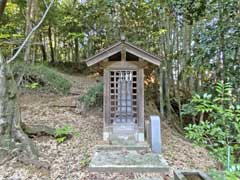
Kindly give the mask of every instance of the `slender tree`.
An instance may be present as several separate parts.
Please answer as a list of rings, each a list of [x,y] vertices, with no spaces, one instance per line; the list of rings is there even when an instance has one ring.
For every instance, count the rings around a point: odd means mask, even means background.
[[[0,165],[4,163],[8,160],[15,156],[19,157],[19,160],[39,166],[44,165],[38,161],[38,152],[32,141],[28,137],[25,133],[22,128],[20,108],[19,103],[19,97],[16,84],[9,66],[9,63],[14,60],[26,44],[33,33],[41,24],[44,20],[54,1],[52,0],[42,18],[36,26],[32,30],[27,36],[18,50],[12,58],[6,61],[0,51]],[[2,11],[0,14],[0,16],[3,12],[6,2],[0,1],[1,2],[0,6]]]

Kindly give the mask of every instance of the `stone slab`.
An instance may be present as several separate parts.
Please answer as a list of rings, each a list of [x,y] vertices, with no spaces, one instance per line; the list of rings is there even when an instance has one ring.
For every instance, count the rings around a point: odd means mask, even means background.
[[[111,134],[110,139],[111,144],[116,145],[133,145],[137,143],[137,133],[129,133],[131,134],[123,133],[117,133],[119,134],[114,133],[116,134]]]
[[[89,166],[89,171],[100,172],[156,172],[160,173],[163,172],[167,172],[169,171],[169,167],[167,162],[166,161],[162,156],[162,155],[150,153],[142,151],[129,150],[125,150],[107,151],[104,150],[100,151],[96,151],[92,158],[92,160]]]
[[[108,144],[102,145],[98,145],[95,147],[97,151],[101,151],[103,150],[107,151],[122,150],[135,150],[140,151],[138,150],[150,151],[150,149],[149,145],[145,142],[139,142],[139,143],[127,145],[117,145],[119,144],[113,145]]]
[[[162,177],[156,178],[152,177],[154,178],[141,178],[136,180],[163,180],[163,178]]]

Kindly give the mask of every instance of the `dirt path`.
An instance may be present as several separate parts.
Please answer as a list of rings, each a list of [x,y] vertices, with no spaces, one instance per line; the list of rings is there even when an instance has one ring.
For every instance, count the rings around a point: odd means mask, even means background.
[[[88,173],[86,166],[89,160],[89,156],[92,154],[95,145],[103,143],[102,140],[102,112],[99,110],[92,110],[83,115],[77,114],[72,106],[76,105],[76,102],[79,95],[85,93],[88,89],[96,84],[96,81],[94,77],[77,76],[71,76],[67,75],[66,77],[71,80],[73,85],[71,89],[71,95],[65,96],[61,96],[54,94],[26,94],[21,96],[21,100],[22,118],[24,122],[31,124],[45,124],[52,127],[62,127],[67,124],[73,127],[75,131],[80,133],[79,137],[75,136],[71,139],[61,144],[57,144],[55,139],[47,137],[33,138],[39,150],[42,160],[48,161],[51,165],[51,169],[49,170],[37,169],[31,166],[25,166],[13,160],[0,167],[0,180],[4,179],[9,180],[68,180],[121,180],[136,179],[142,177],[160,177],[160,174],[148,174],[132,173],[128,174],[112,173]],[[175,135],[169,127],[164,127],[163,131],[164,155],[170,165],[174,168],[197,168],[205,170],[214,166],[214,162],[208,155],[205,149],[195,147],[190,143]],[[68,107],[56,107],[58,106],[70,106]]]

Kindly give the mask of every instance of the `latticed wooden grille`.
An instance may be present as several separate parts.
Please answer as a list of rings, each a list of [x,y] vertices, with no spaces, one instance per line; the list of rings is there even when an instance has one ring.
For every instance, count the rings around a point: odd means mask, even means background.
[[[137,94],[137,71],[133,70],[111,70],[110,73],[110,122],[114,124],[117,123],[128,123],[132,124],[137,123],[138,119]]]

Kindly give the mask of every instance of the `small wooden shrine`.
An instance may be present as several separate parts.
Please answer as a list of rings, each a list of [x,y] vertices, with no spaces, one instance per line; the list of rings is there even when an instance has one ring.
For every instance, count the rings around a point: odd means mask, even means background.
[[[151,64],[159,66],[161,60],[157,57],[137,47],[122,39],[122,40],[105,49],[97,54],[87,59],[86,62],[88,66],[97,65],[104,69],[104,97],[103,120],[104,124],[103,128],[103,140],[110,141],[115,138],[124,139],[130,139],[136,142],[140,142],[144,141],[144,69]]]

